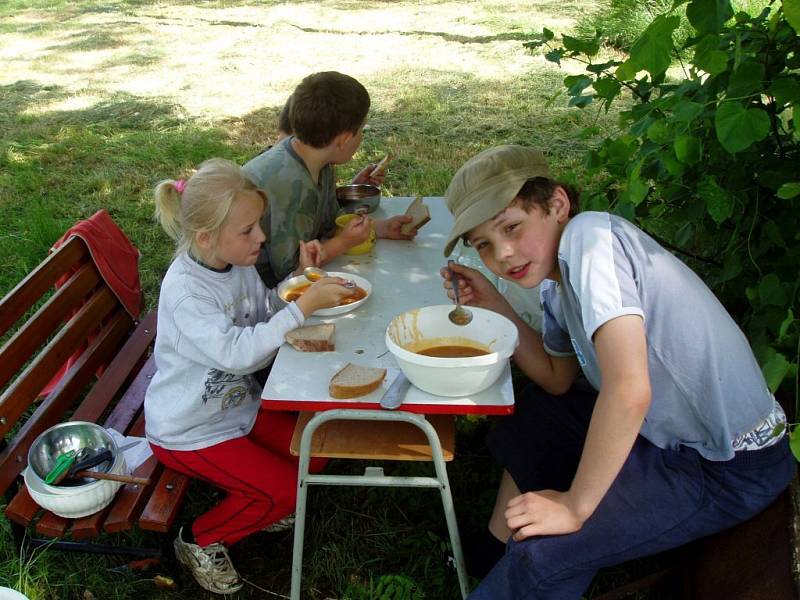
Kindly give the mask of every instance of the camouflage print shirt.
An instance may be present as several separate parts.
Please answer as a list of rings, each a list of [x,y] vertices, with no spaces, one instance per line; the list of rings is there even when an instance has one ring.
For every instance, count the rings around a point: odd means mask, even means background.
[[[299,242],[329,237],[335,233],[335,219],[340,211],[336,197],[334,172],[331,165],[327,165],[320,171],[318,184],[314,182],[302,158],[296,153],[291,143],[293,137],[288,137],[267,151],[250,160],[244,167],[246,173],[254,183],[266,193],[268,200],[268,209],[262,219],[262,226],[267,237],[256,266],[260,276],[268,287],[273,287],[297,266],[299,259]]]

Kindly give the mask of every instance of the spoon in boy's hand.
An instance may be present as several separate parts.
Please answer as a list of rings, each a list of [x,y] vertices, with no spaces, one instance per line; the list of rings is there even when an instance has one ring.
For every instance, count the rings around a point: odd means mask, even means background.
[[[303,274],[309,281],[314,282],[326,277],[330,277],[330,275],[325,271],[317,267],[309,266],[304,268]],[[355,288],[356,286],[355,282],[351,280],[347,280],[342,285],[347,288]]]
[[[456,306],[448,315],[449,320],[453,323],[459,326],[464,326],[468,324],[472,321],[473,316],[471,312],[463,307],[460,302],[459,291],[459,282],[458,275],[448,266],[448,270],[450,274],[453,287],[454,297],[456,302]]]

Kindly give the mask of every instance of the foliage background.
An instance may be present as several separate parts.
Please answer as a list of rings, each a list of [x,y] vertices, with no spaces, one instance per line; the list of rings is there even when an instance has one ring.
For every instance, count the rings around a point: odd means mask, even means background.
[[[800,242],[797,203],[800,196],[800,128],[796,111],[800,98],[800,1],[788,0],[751,6],[752,12],[737,10],[726,0],[677,1],[655,6],[664,9],[634,41],[626,58],[609,59],[598,54],[605,39],[600,31],[590,38],[563,36],[558,44],[548,29],[525,45],[532,49],[547,48],[546,58],[558,64],[567,57],[583,61],[586,71],[564,79],[570,106],[607,110],[622,96],[633,98],[633,105],[621,112],[622,133],[608,137],[586,155],[584,165],[593,182],[585,207],[597,210],[610,210],[638,223],[688,262],[700,274],[746,331],[771,390],[798,401],[798,359],[800,340],[796,305],[799,288]],[[800,460],[800,436],[792,436],[793,449]]]

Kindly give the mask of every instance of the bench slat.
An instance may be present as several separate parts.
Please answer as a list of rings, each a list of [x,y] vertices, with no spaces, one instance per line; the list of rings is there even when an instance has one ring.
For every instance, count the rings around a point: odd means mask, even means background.
[[[90,260],[90,254],[84,241],[77,237],[73,237],[51,254],[0,301],[0,336],[4,335],[14,324],[36,304],[45,293],[49,291],[58,279],[73,268]]]
[[[146,391],[156,371],[155,355],[148,358],[136,377],[116,404],[111,414],[104,424],[105,428],[113,428],[122,432],[129,428],[131,423],[142,410]],[[135,435],[143,435],[144,429],[142,424],[142,432]]]
[[[164,469],[139,520],[139,525],[142,529],[166,533],[171,527],[177,514],[177,508],[181,503],[188,487],[189,477],[168,469]]]
[[[0,455],[0,492],[4,492],[26,465],[28,449],[37,436],[46,429],[62,420],[66,411],[72,406],[78,394],[94,376],[98,367],[106,362],[109,356],[118,350],[130,329],[131,321],[129,316],[120,306],[119,310],[93,341],[89,348],[84,352],[48,397],[42,401],[33,416],[27,420],[4,451]]]
[[[12,429],[19,418],[36,399],[39,393],[53,376],[67,360],[86,340],[87,331],[97,328],[115,308],[120,306],[118,300],[107,287],[103,287],[84,304],[78,312],[12,384],[6,390],[0,398],[0,416],[5,419],[0,421],[0,435],[5,435]]]
[[[102,510],[82,518],[75,520],[69,530],[72,538],[78,540],[93,537],[99,534],[102,530],[102,524],[106,516],[109,512],[114,502],[113,499],[110,504]]]
[[[94,289],[101,280],[99,273],[92,262],[80,267],[75,275],[54,294],[14,335],[0,350],[0,356],[4,357],[0,365],[0,388],[9,382],[17,372],[34,353],[72,312],[80,307],[84,298]]]
[[[135,370],[140,358],[146,355],[155,336],[156,311],[145,317],[108,366],[101,377],[94,385],[73,416],[74,420],[98,421],[112,401]],[[123,433],[129,428],[132,419],[131,415],[126,422],[119,415],[114,418],[109,417],[104,426],[111,427]],[[135,382],[141,375],[148,384],[149,380],[140,370],[136,377]],[[144,396],[144,389],[142,389],[139,401],[141,406]],[[116,407],[112,410],[112,416],[118,411]],[[123,398],[129,394],[127,390]]]
[[[48,511],[44,511],[41,517],[36,524],[35,529],[37,533],[50,537],[63,537],[65,534],[70,524],[70,520],[55,515]]]
[[[37,513],[41,510],[39,506],[31,497],[23,483],[18,492],[8,504],[5,511],[6,516],[14,522],[25,527],[31,525]]]
[[[135,523],[143,508],[156,481],[160,478],[163,467],[158,462],[155,456],[151,456],[133,472],[135,476],[150,478],[151,484],[145,487],[126,484],[120,489],[109,513],[105,520],[104,529],[110,533],[129,530]]]
[[[104,529],[108,532],[114,532],[128,530],[134,525],[161,472],[160,466],[155,456],[150,456],[144,463],[138,466],[134,472],[134,476],[147,478],[151,480],[151,484],[147,486],[126,485],[121,488],[105,521]],[[144,413],[140,412],[128,434],[134,436],[143,436],[145,427]],[[154,360],[152,356],[137,378],[138,379],[149,365],[152,361],[154,366]]]

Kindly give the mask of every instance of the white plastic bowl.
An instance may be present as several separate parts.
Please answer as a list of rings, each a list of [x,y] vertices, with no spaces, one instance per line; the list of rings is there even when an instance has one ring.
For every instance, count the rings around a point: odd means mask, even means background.
[[[41,507],[61,517],[75,519],[93,514],[106,507],[112,500],[119,488],[124,484],[120,482],[107,480],[98,480],[96,485],[60,489],[69,491],[65,493],[54,493],[45,488],[46,484],[38,477],[34,475],[30,465],[25,469],[24,477],[25,484],[33,500]],[[116,462],[111,472],[118,474],[124,474],[126,470],[125,458],[120,455],[121,460]]]
[[[328,274],[333,277],[338,277],[354,281],[358,287],[362,288],[366,292],[366,296],[358,301],[347,304],[324,309],[318,309],[312,314],[315,316],[335,316],[349,312],[360,306],[369,299],[371,295],[372,287],[371,283],[363,277],[351,273],[341,272],[329,272]],[[300,275],[284,280],[278,287],[278,294],[281,299],[285,301],[287,293],[293,288],[297,286],[308,282],[304,275]]]
[[[465,326],[458,326],[450,322],[447,315],[453,310],[454,305],[437,305],[411,310],[396,316],[388,326],[385,339],[387,348],[391,351],[404,374],[417,388],[436,395],[451,397],[463,397],[476,394],[490,387],[501,375],[508,360],[518,345],[518,332],[516,327],[509,319],[495,312],[480,308],[468,307],[473,314],[473,321]],[[406,348],[424,345],[424,340],[437,340],[438,344],[468,345],[467,340],[490,349],[490,354],[472,357],[456,358],[443,358],[421,355]]]

